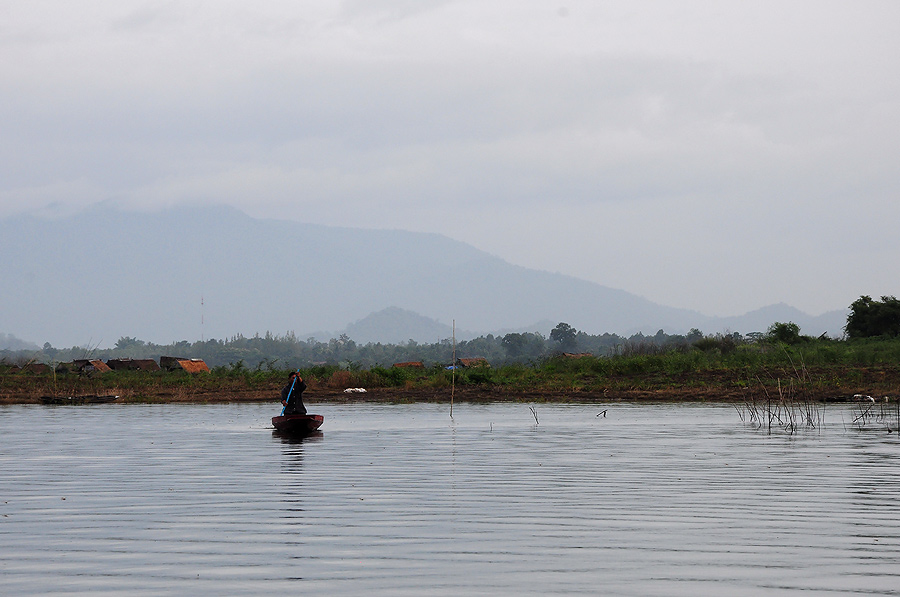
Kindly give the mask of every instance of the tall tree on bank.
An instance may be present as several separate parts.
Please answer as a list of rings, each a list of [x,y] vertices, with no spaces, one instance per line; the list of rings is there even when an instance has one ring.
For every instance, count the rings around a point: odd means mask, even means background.
[[[849,338],[860,338],[884,336],[889,337],[895,337],[900,336],[900,300],[893,296],[882,296],[880,301],[873,300],[870,296],[863,295],[851,304],[845,330]]]
[[[578,331],[567,323],[561,322],[550,332],[550,340],[558,343],[562,352],[573,352],[577,345],[576,339]]]

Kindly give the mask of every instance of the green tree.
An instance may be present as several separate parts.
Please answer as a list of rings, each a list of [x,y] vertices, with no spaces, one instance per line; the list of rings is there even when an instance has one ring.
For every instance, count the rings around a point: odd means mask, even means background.
[[[502,337],[501,343],[510,358],[516,358],[523,354],[527,341],[524,335],[520,333],[509,333]]]
[[[144,346],[145,342],[129,336],[120,337],[120,339],[115,343],[115,348],[119,349],[123,349],[138,348]]]
[[[524,333],[509,333],[499,339],[500,345],[505,352],[507,359],[520,361],[530,359],[537,359],[543,355],[545,347],[545,339],[542,335],[537,333],[526,332]]]
[[[785,323],[779,322],[775,322],[767,330],[765,338],[771,342],[778,342],[791,345],[799,342],[803,339],[800,334],[800,327],[796,324],[792,322]]]
[[[875,301],[869,296],[864,295],[851,304],[845,331],[849,338],[859,338],[883,336],[890,337],[900,336],[900,300],[892,296],[882,296],[880,301]]]
[[[689,332],[686,337],[687,343],[693,343],[697,341],[702,339],[704,336],[703,332],[696,328],[691,328]]]
[[[567,323],[561,322],[550,332],[550,340],[558,343],[560,348],[564,352],[571,352],[575,350],[577,344],[576,339],[579,332]]]

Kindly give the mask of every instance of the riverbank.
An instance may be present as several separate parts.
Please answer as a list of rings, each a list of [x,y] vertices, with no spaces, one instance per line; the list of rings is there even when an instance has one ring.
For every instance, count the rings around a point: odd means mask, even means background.
[[[359,384],[359,379],[332,376],[325,379],[307,378],[309,388],[303,397],[307,403],[326,402],[348,403],[357,402],[410,403],[419,402],[483,402],[633,402],[682,401],[737,402],[786,398],[798,400],[830,401],[851,400],[855,394],[879,398],[900,396],[900,368],[891,366],[862,367],[830,366],[796,370],[784,368],[753,372],[743,369],[721,369],[667,374],[662,372],[575,378],[550,378],[527,383],[440,384],[436,387],[427,384],[407,383],[400,386],[374,387]],[[50,397],[117,396],[116,403],[177,403],[278,402],[283,381],[280,376],[257,379],[224,376],[118,377],[113,374],[102,378],[70,377],[63,380],[30,376],[4,376],[0,385],[0,404],[42,404]]]

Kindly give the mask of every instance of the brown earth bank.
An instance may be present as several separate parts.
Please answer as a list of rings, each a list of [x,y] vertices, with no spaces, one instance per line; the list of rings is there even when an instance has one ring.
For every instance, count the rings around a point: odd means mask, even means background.
[[[516,388],[499,385],[471,385],[433,388],[416,386],[380,388],[365,388],[365,392],[349,391],[320,381],[309,380],[309,388],[304,395],[304,401],[310,404],[320,402],[343,403],[366,402],[401,403],[426,402],[531,402],[564,403],[695,401],[728,403],[772,399],[830,401],[853,400],[857,394],[876,397],[879,401],[900,396],[900,367],[826,367],[801,371],[775,370],[752,374],[734,370],[713,370],[670,375],[660,373],[578,380],[579,385],[570,387],[552,386],[550,381],[540,388]],[[29,384],[5,384],[0,391],[0,404],[41,404],[51,397],[117,396],[116,403],[175,403],[271,402],[276,409],[280,404],[280,385],[275,383],[250,387],[240,383],[181,385],[126,388],[104,383],[102,387],[87,381],[67,385],[65,389],[35,382],[33,378]]]

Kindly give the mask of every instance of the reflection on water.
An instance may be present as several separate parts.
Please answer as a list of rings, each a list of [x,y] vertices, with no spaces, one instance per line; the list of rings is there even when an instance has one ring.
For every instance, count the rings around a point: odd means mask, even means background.
[[[896,594],[900,585],[900,439],[896,433],[860,432],[844,424],[854,412],[831,406],[823,428],[791,434],[769,434],[743,425],[732,407],[693,405],[539,405],[533,415],[526,405],[456,405],[452,421],[444,405],[317,405],[327,422],[316,436],[298,440],[272,433],[270,406],[240,405],[102,405],[90,407],[0,407],[0,588],[4,594],[256,594],[317,591],[322,594],[446,595],[551,593],[645,595],[836,593]]]
[[[283,432],[273,429],[272,432],[272,437],[280,441],[285,444],[289,444],[302,445],[304,442],[309,443],[321,440],[325,435],[320,431],[316,431],[306,436],[299,436],[292,434]]]

